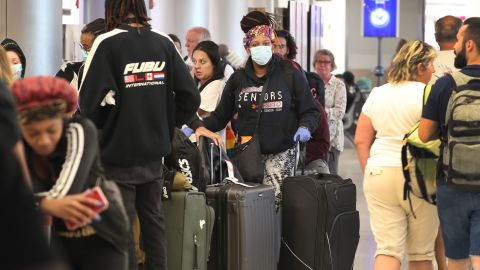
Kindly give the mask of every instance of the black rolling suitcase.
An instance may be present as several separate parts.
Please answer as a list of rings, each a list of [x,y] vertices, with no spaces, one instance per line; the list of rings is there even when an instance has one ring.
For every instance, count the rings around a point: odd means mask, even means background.
[[[212,239],[210,258],[208,265],[208,270],[276,270],[276,217],[275,194],[272,186],[254,184],[250,187],[232,183],[227,183],[207,187],[206,193],[207,197],[207,204],[215,209],[216,217]]]
[[[241,183],[236,181],[234,167],[226,160],[228,176],[225,180],[218,184],[207,186],[206,190],[207,204],[213,207],[215,212],[215,218],[208,265],[208,270],[275,270],[277,253],[276,220],[275,192],[273,186],[249,183]]]
[[[285,179],[283,184],[282,223],[282,241],[279,270],[348,270],[353,269],[354,258],[359,239],[359,214],[356,208],[356,188],[350,179],[343,180],[339,175],[323,174],[289,177]]]

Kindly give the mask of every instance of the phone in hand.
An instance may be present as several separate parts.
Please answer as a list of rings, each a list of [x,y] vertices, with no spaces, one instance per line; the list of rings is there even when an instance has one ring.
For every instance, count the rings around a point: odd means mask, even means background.
[[[102,212],[107,209],[109,204],[107,199],[103,192],[99,186],[97,186],[84,192],[85,195],[90,198],[94,199],[99,202],[100,202],[98,206],[94,206],[88,205],[92,210],[98,214]],[[65,221],[66,227],[70,230],[74,230],[80,227],[82,226],[80,224],[72,223],[74,222]]]

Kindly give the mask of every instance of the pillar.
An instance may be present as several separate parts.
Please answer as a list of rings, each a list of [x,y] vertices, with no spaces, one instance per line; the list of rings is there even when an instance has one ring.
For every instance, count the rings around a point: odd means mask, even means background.
[[[54,75],[58,70],[62,62],[62,2],[58,0],[6,0],[6,36],[13,39],[18,42],[26,56],[27,61],[26,76],[37,75]]]

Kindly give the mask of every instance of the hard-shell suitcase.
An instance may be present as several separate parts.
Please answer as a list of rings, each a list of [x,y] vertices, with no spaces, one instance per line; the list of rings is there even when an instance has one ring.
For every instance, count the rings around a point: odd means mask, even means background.
[[[353,269],[354,258],[359,239],[359,214],[356,208],[356,188],[350,179],[343,180],[339,175],[325,174],[310,175],[290,177],[286,178],[283,183],[282,232],[282,242],[279,269],[284,270],[348,270]]]
[[[167,259],[168,269],[183,270],[207,270],[207,261],[210,248],[210,244],[214,221],[214,209],[206,204],[205,194],[201,192],[185,191],[171,192],[172,200],[164,201],[165,221],[167,244]]]
[[[277,245],[276,234],[276,212],[274,188],[272,186],[253,184],[251,188],[241,184],[227,183],[213,186],[207,186],[206,192],[208,205],[214,207],[216,214],[210,259],[208,265],[208,270],[276,270]]]

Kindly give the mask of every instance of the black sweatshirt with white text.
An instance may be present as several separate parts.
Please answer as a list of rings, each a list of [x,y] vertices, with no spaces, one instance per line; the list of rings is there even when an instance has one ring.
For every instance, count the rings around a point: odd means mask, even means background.
[[[305,77],[301,71],[291,67],[292,71],[290,75],[286,72],[285,65],[278,56],[273,55],[268,68],[267,74],[259,79],[254,72],[251,57],[247,62],[244,70],[239,70],[234,73],[227,82],[220,101],[215,111],[211,113],[209,117],[203,119],[203,123],[197,120],[188,124],[194,129],[201,125],[213,131],[222,130],[232,118],[234,114],[238,113],[237,127],[239,136],[252,136],[255,130],[257,115],[257,108],[261,93],[267,78],[270,78],[264,98],[263,109],[258,130],[262,154],[276,154],[286,150],[294,145],[293,137],[298,127],[303,126],[309,129],[312,133],[317,127],[319,112],[315,105]],[[235,85],[235,76],[244,76],[239,85]],[[287,76],[291,76],[293,89],[289,89]]]
[[[80,113],[91,119],[101,131],[100,142],[102,161],[106,164],[121,167],[141,166],[158,161],[171,152],[171,138],[174,126],[180,126],[195,115],[200,103],[200,96],[195,84],[185,64],[173,43],[166,35],[156,31],[147,26],[137,28],[123,24],[117,28],[98,37],[95,41],[85,64],[80,92]],[[113,94],[114,105],[111,98],[106,98],[108,93]]]

